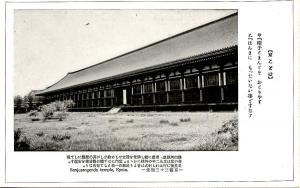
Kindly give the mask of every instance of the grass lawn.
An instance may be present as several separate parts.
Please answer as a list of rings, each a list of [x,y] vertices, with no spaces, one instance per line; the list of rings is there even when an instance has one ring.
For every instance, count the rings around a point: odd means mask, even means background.
[[[56,119],[32,121],[28,114],[17,114],[14,116],[15,132],[19,127],[22,133],[20,140],[26,138],[31,150],[64,151],[105,151],[112,150],[116,151],[125,150],[220,150],[238,150],[237,141],[233,144],[224,144],[224,140],[231,142],[232,138],[232,134],[228,131],[232,124],[236,124],[236,135],[237,133],[237,112],[123,112],[115,114],[111,114],[100,112],[69,112],[67,118],[61,122]]]

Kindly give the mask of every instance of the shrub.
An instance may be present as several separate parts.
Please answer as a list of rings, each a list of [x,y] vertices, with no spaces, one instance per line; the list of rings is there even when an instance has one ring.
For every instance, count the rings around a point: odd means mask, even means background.
[[[167,120],[160,120],[160,122],[158,123],[163,124],[168,124],[170,122]]]
[[[182,118],[181,117],[180,122],[190,122],[192,120],[189,118]]]
[[[72,107],[76,104],[71,100],[67,100],[65,101],[56,101],[40,107],[41,112],[44,118],[44,120],[50,119],[54,117],[54,112],[58,112],[60,113],[56,113],[56,118],[57,118],[61,121],[66,118],[67,114],[66,111],[69,110],[67,109]]]
[[[178,123],[174,122],[170,123],[171,126],[178,126]]]
[[[52,136],[52,140],[57,141],[61,141],[66,140],[71,138],[71,136],[66,134],[65,135],[61,135],[57,134],[59,135],[54,135]]]
[[[18,129],[14,131],[14,150],[17,151],[29,151],[31,149],[30,145],[30,141],[26,136],[22,136],[23,133],[19,127]]]
[[[72,100],[67,100],[63,102],[66,109],[67,109],[71,108],[75,106],[75,102]]]
[[[43,118],[44,116],[44,121],[48,119],[51,119],[53,117],[53,113],[54,113],[56,109],[55,106],[50,103],[51,104],[44,105],[41,107],[41,111]]]
[[[34,150],[39,151],[58,151],[63,150],[63,144],[62,142],[58,142],[53,140],[45,140],[45,141],[41,143],[37,143],[34,149]]]
[[[226,124],[223,124],[222,128],[217,131],[217,134],[221,134],[226,135],[227,133],[230,143],[231,141],[231,145],[237,145],[238,141],[238,120],[234,119],[236,120],[229,120],[231,121],[224,123]]]
[[[14,131],[14,141],[18,141],[20,138],[22,133],[20,128],[18,128],[18,129]]]
[[[31,120],[34,121],[38,121],[41,119],[38,117],[39,113],[37,110],[31,110],[28,114],[29,117],[31,117]]]
[[[220,151],[237,150],[238,148],[238,121],[239,120],[235,119],[229,121],[222,125],[220,129],[208,136],[203,137],[203,141],[202,141],[197,149],[204,151]]]
[[[61,120],[66,119],[67,115],[68,114],[64,111],[60,112],[57,112],[56,114],[56,118],[60,119],[59,120],[59,121],[63,121]]]
[[[132,119],[125,121],[128,123],[133,123],[135,121]]]
[[[67,127],[69,128],[65,128],[68,130],[78,129],[75,127]]]
[[[34,117],[38,116],[38,111],[36,110],[31,110],[28,114],[28,116],[32,117],[33,115]]]
[[[162,141],[167,143],[174,142],[183,142],[189,140],[185,137],[175,137],[177,138],[172,138]]]
[[[44,136],[44,132],[40,132],[38,133],[35,134],[40,137]]]
[[[41,109],[43,105],[42,106],[38,106],[37,109],[38,112],[41,112]]]
[[[35,117],[30,119],[33,121],[39,121],[41,119],[37,117]]]
[[[56,101],[52,103],[49,104],[52,104],[54,107],[56,112],[57,111],[65,111],[66,109],[66,105],[65,107],[64,102],[60,101]]]

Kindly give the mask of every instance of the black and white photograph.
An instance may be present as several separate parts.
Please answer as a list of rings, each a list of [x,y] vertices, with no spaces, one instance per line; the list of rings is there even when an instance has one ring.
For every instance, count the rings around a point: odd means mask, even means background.
[[[129,10],[15,10],[14,17],[14,144],[14,151],[238,151],[238,11],[233,9],[197,10]]]
[[[299,129],[299,39],[299,13],[295,10],[299,1],[289,0],[256,0],[158,1],[45,1],[41,0],[13,1],[0,2],[0,13],[2,20],[0,27],[0,38],[4,43],[0,47],[4,62],[0,72],[1,81],[0,114],[0,144],[0,187],[234,187],[299,187]]]

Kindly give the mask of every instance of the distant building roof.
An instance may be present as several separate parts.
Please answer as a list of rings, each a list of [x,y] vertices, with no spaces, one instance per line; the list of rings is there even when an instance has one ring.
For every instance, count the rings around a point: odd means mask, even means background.
[[[166,63],[196,55],[207,53],[213,51],[238,45],[238,19],[237,12],[233,14],[187,31],[138,49],[116,57],[94,65],[77,71],[68,73],[68,74],[56,83],[37,94],[43,94],[72,87],[86,83],[92,82],[97,80],[100,81],[107,78],[123,74],[129,72],[136,71],[150,67],[162,65]]]
[[[28,95],[36,95],[36,94],[41,92],[42,91],[44,90],[31,90]]]

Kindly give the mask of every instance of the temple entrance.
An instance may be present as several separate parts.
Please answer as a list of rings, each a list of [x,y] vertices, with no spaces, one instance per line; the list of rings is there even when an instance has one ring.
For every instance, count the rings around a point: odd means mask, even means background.
[[[119,92],[120,99],[119,101],[119,105],[130,105],[131,103],[131,87],[126,87],[128,86],[121,88]]]

